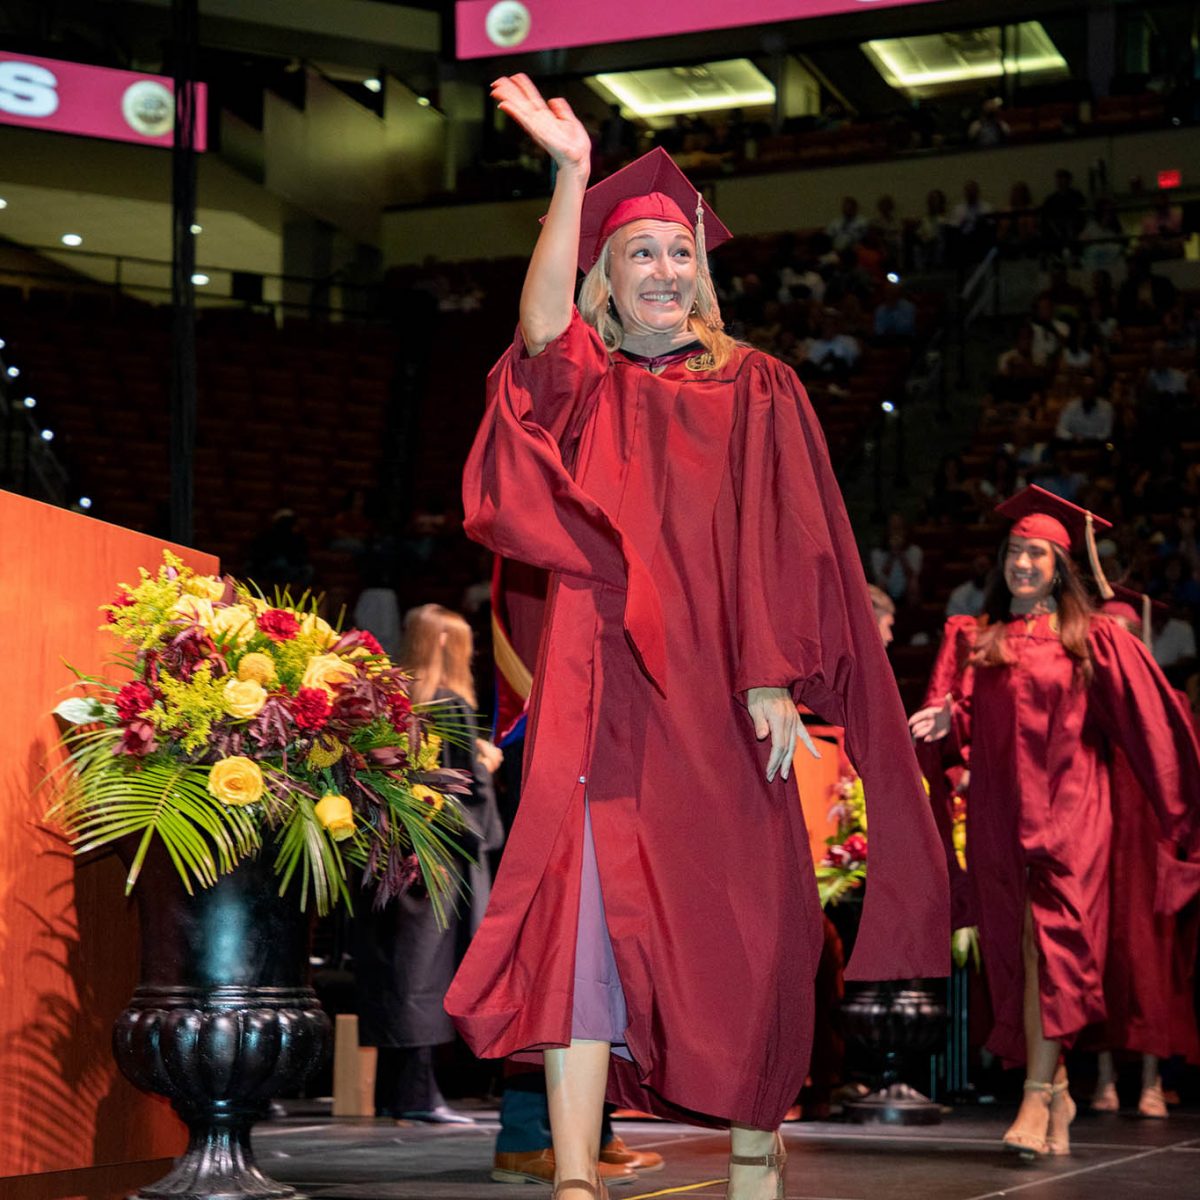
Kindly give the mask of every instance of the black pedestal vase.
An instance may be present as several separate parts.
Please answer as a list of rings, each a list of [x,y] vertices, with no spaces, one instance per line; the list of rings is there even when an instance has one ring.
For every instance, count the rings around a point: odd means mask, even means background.
[[[877,1064],[878,1087],[866,1096],[844,1103],[847,1118],[858,1123],[882,1123],[907,1125],[940,1123],[941,1107],[899,1079],[905,1060],[933,1050],[944,1032],[945,1008],[933,993],[923,988],[921,980],[881,982],[850,988],[840,1005],[838,1022],[845,1035],[863,1047]]]
[[[113,1027],[114,1056],[120,1069],[138,1088],[167,1096],[189,1129],[189,1145],[167,1176],[134,1194],[143,1200],[280,1200],[298,1197],[294,1189],[270,1180],[256,1166],[250,1140],[251,1127],[266,1116],[272,1098],[295,1087],[322,1061],[330,1046],[330,1023],[307,982],[310,919],[301,911],[294,891],[280,898],[270,855],[244,862],[210,888],[187,895],[168,856],[155,844],[135,889],[141,924],[141,975],[132,999]]]

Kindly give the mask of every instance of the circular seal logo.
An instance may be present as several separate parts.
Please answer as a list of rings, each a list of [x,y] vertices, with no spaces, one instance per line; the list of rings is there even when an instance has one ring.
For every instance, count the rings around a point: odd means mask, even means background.
[[[170,89],[158,81],[145,79],[134,83],[127,88],[122,98],[121,106],[124,119],[133,131],[145,137],[158,137],[172,132],[174,117],[174,98]]]
[[[500,0],[488,12],[485,22],[485,31],[490,41],[496,46],[507,48],[517,46],[527,38],[531,27],[531,16],[525,5],[517,0]]]

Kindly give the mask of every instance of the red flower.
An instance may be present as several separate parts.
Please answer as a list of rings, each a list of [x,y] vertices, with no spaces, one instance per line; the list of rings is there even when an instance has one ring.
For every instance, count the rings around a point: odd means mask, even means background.
[[[124,729],[121,740],[114,752],[134,757],[144,757],[157,749],[154,727],[150,722],[140,718],[135,718]]]
[[[115,703],[120,719],[124,722],[129,722],[148,710],[153,704],[155,699],[154,692],[143,682],[131,682],[122,687],[117,696]]]
[[[259,630],[274,641],[279,642],[292,640],[297,636],[299,629],[299,623],[294,614],[286,610],[276,609],[269,609],[258,616],[256,622]]]
[[[412,712],[412,706],[408,695],[403,692],[395,692],[388,695],[387,700],[389,722],[397,732],[406,732]]]
[[[110,608],[120,608],[133,606],[135,602],[132,596],[123,591],[118,593],[110,603]],[[108,623],[113,623],[115,619],[115,613],[109,612],[106,617]]]
[[[359,644],[370,651],[374,655],[383,655],[384,651],[382,646],[374,635],[368,631],[362,630],[352,631],[357,634]]]
[[[328,721],[331,710],[331,702],[327,694],[322,689],[300,688],[292,706],[293,717],[298,728],[314,732],[322,730]]]
[[[845,839],[843,846],[845,850],[850,856],[852,861],[862,862],[867,860],[867,839],[860,834],[856,833]]]

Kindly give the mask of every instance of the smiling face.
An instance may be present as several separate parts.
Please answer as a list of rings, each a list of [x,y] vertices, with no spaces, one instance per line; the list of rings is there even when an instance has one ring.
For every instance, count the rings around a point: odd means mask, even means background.
[[[1056,560],[1053,544],[1047,540],[1038,538],[1027,538],[1013,535],[1009,540],[1004,561],[1004,579],[1014,600],[1025,606],[1035,604],[1047,598],[1052,591],[1056,569]]]
[[[685,328],[696,296],[697,265],[695,239],[691,232],[677,224],[653,219],[639,219],[618,230],[613,237],[609,263],[609,279],[614,303],[627,337],[672,334]]]

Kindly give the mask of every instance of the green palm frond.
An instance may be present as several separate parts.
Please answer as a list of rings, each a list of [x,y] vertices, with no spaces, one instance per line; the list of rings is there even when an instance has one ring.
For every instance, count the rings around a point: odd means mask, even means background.
[[[443,927],[448,923],[448,911],[456,907],[464,891],[460,864],[474,861],[455,839],[464,827],[460,807],[450,796],[441,810],[434,810],[383,774],[371,778],[371,788],[387,806],[390,820],[403,828],[416,859],[438,924]]]
[[[860,888],[866,872],[860,868],[849,871],[841,869],[817,868],[817,880],[819,901],[822,908],[835,905]]]
[[[278,850],[274,868],[280,877],[279,894],[283,895],[289,889],[299,869],[300,904],[302,911],[306,909],[310,889],[319,915],[325,916],[341,898],[350,906],[351,900],[345,878],[345,869],[340,848],[326,833],[315,814],[315,806],[310,798],[299,793],[293,793],[293,804],[278,832],[276,842]]]
[[[136,882],[155,836],[160,840],[189,893],[196,884],[206,888],[259,848],[260,838],[255,820],[245,810],[227,807],[211,796],[206,787],[207,769],[179,760],[133,762],[112,753],[121,731],[103,728],[70,735],[65,739],[69,752],[67,760],[49,777],[52,786],[60,785],[60,797],[48,815],[61,822],[80,854],[131,836],[139,839],[126,884],[127,895]]]
[[[426,720],[431,731],[448,743],[463,748],[473,748],[475,738],[483,735],[485,731],[481,718],[457,708],[451,709],[452,700],[435,700],[412,706],[415,712]]]

